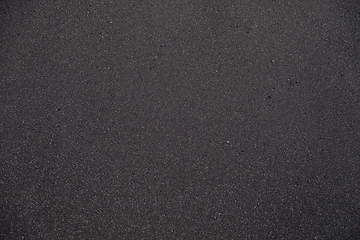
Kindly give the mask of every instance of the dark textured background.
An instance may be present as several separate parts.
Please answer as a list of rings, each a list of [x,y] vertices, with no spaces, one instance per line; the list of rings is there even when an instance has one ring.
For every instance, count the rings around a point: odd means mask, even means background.
[[[0,2],[1,37],[1,95],[0,119],[1,153],[1,239],[282,239],[357,239],[360,234],[360,194],[359,190],[360,168],[360,65],[360,2],[353,0],[323,0],[301,1],[290,0],[188,1],[151,0],[147,1],[29,1],[9,0]]]

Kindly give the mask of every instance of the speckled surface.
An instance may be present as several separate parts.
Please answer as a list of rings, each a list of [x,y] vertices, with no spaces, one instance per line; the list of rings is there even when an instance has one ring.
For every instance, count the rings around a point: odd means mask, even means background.
[[[239,1],[80,1],[10,1],[1,1],[1,51],[0,119],[1,153],[1,239],[357,239],[360,234],[360,195],[359,191],[360,167],[359,87],[360,71],[360,3],[354,0],[282,1],[243,0]]]

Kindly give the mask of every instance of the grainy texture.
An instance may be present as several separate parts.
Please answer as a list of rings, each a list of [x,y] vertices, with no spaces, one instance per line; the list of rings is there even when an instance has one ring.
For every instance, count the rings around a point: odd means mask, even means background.
[[[293,0],[189,1],[81,1],[9,1],[0,2],[1,78],[0,92],[1,180],[1,239],[298,239],[360,239],[360,195],[359,191],[360,143],[359,83],[360,75],[360,5],[358,1],[334,0],[297,1]]]

